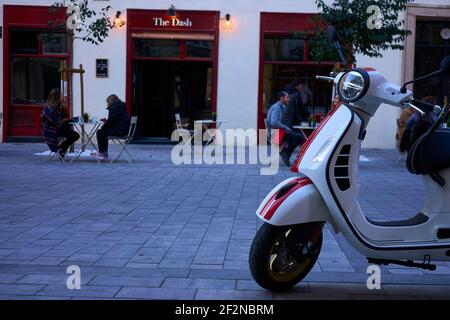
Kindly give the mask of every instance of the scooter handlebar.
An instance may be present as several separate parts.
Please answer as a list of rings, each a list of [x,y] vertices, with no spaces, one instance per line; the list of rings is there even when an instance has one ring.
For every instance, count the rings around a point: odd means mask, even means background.
[[[438,106],[424,101],[413,98],[408,102],[415,106],[423,110],[430,111],[428,112],[433,112],[437,109],[439,110],[442,108]]]
[[[334,77],[328,76],[324,76],[316,75],[316,79],[319,80],[334,81]]]

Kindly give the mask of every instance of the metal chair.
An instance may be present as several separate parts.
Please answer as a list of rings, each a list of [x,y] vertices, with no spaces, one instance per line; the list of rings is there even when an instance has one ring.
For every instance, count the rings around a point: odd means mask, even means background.
[[[49,154],[44,161],[45,162],[47,162],[52,161],[56,155],[59,161],[65,162],[65,159],[61,157],[61,156],[58,151],[51,151],[51,149]],[[66,139],[65,137],[58,137],[58,146],[60,146]]]
[[[265,128],[267,132],[267,143],[268,145],[272,145],[273,144],[272,139],[272,134],[271,130],[268,130],[268,127],[267,120],[268,119],[264,118],[264,122]],[[279,150],[280,152],[287,148],[288,146],[289,145],[285,142],[282,142],[279,146]]]
[[[192,140],[193,139],[195,134],[195,130],[190,130],[185,128],[189,126],[189,124],[182,124],[181,122],[181,118],[179,113],[176,113],[175,115],[175,119],[177,130],[179,134],[182,138],[185,143],[187,144],[191,144]]]
[[[119,159],[122,153],[124,152],[127,154],[128,158],[128,162],[131,164],[134,160],[131,154],[128,152],[127,147],[129,143],[133,138],[136,130],[138,117],[136,116],[132,116],[130,122],[130,126],[128,134],[125,136],[108,136],[107,139],[112,141],[114,144],[122,146],[121,147],[118,156],[112,159],[111,163]]]

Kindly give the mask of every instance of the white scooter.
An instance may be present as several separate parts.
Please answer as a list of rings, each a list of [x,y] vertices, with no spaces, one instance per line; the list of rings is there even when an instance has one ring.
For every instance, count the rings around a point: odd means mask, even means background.
[[[441,129],[440,125],[448,115],[448,105],[443,108],[412,98],[412,93],[405,88],[388,82],[380,73],[370,67],[342,72],[333,77],[316,77],[334,82],[335,88],[342,102],[333,108],[329,114],[303,145],[291,170],[300,174],[281,182],[267,195],[257,210],[256,215],[265,222],[258,231],[253,241],[249,256],[250,270],[256,282],[264,288],[275,291],[286,290],[301,281],[313,267],[319,255],[322,243],[322,229],[325,223],[329,224],[336,233],[341,232],[352,246],[369,259],[369,263],[382,264],[395,264],[432,270],[436,268],[430,261],[450,261],[450,130]],[[363,214],[357,199],[359,186],[357,181],[360,146],[365,136],[367,124],[383,102],[398,107],[407,105],[420,113],[429,112],[440,112],[439,118],[427,132],[421,136],[411,148],[407,160],[407,166],[410,172],[422,175],[427,191],[427,200],[422,211],[408,220],[380,222],[371,221]],[[412,81],[423,80],[436,75],[450,74],[450,55],[441,62],[441,69],[427,76]],[[331,25],[327,31],[328,37],[338,50],[344,64],[343,56],[338,43],[336,30]]]

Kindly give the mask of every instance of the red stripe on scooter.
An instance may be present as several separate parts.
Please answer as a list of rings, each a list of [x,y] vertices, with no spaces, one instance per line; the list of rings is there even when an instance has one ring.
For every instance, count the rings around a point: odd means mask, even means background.
[[[290,170],[293,172],[298,172],[298,168],[307,150],[312,143],[315,138],[331,117],[338,109],[342,104],[342,103],[337,104],[324,119],[321,123],[318,128],[315,129],[302,146],[298,154],[296,159],[293,163]]]
[[[307,185],[312,184],[312,181],[308,178],[301,178],[297,181],[297,185],[295,185],[285,194],[281,197],[275,200],[277,193],[274,194],[271,198],[266,204],[261,213],[261,214],[266,220],[270,220],[273,216],[276,210],[279,208],[283,201],[287,199],[292,193],[301,188]]]
[[[266,203],[259,215],[262,216],[264,216],[267,212],[271,206],[274,202],[277,195],[279,191],[277,192],[275,192]],[[310,179],[306,177],[303,177],[295,179],[294,180],[289,183],[295,182],[294,181],[298,183],[304,181],[308,180]],[[294,187],[293,185],[292,187]]]

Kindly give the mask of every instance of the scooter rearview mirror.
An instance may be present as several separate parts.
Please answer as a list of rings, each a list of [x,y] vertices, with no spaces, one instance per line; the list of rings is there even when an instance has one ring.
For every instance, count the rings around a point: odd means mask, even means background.
[[[440,70],[442,75],[445,75],[449,76],[450,74],[450,56],[447,56],[441,61],[440,66]]]
[[[328,25],[326,33],[327,34],[327,38],[333,45],[337,50],[339,54],[341,61],[341,62],[345,69],[347,66],[346,61],[342,52],[342,50],[339,43],[336,29],[334,26],[330,25]]]
[[[338,42],[337,32],[334,26],[330,25],[329,25],[326,32],[327,34],[327,38],[333,45],[337,42]]]
[[[401,87],[400,92],[402,93],[406,93],[406,86],[417,81],[421,81],[426,80],[435,76],[440,75],[440,76],[445,75],[449,76],[450,74],[450,56],[446,56],[441,62],[440,65],[440,69],[429,74],[412,80],[407,82]]]

